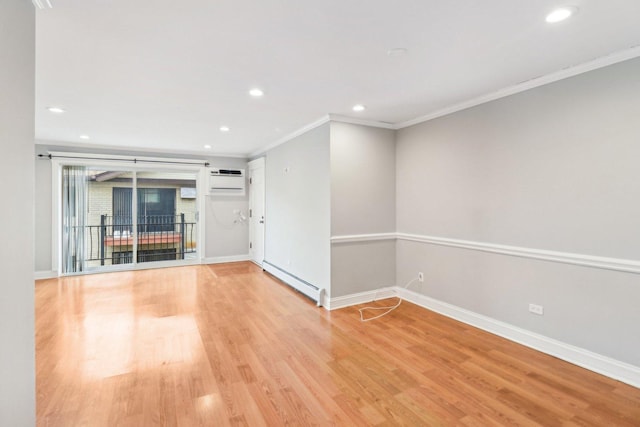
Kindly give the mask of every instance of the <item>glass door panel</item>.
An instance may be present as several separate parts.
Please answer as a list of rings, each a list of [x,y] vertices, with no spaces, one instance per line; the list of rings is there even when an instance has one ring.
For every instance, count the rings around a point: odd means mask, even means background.
[[[113,265],[132,264],[134,259],[133,212],[132,198],[134,183],[133,171],[106,170],[97,168],[89,168],[87,195],[87,230],[88,242],[86,260],[87,268],[91,270]]]
[[[140,171],[137,175],[138,248],[137,262],[142,263],[160,261],[195,259],[197,248],[197,211],[196,174],[192,172]]]

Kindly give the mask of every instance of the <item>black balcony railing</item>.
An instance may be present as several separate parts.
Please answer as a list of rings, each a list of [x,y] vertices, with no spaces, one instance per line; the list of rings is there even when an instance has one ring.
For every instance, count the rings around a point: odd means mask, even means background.
[[[186,255],[196,252],[196,240],[197,232],[195,218],[186,219],[186,214],[182,213],[178,215],[147,215],[139,217],[137,223],[137,262],[144,262],[185,259]],[[134,226],[131,216],[124,216],[100,215],[100,225],[88,225],[84,227],[86,254],[86,261],[100,262],[103,266],[108,260],[112,264],[121,264],[133,262]],[[81,231],[76,229],[72,232]]]

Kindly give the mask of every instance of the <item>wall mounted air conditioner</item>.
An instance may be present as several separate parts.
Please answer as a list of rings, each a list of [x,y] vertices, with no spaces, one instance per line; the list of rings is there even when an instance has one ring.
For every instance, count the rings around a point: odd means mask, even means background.
[[[244,196],[246,179],[244,169],[235,169],[211,168],[209,171],[209,195],[216,196],[222,195],[237,196]]]

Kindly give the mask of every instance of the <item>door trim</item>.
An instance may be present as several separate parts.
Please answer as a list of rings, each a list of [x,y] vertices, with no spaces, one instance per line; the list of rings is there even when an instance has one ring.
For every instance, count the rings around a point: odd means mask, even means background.
[[[262,169],[263,194],[262,201],[262,205],[260,210],[266,218],[266,183],[265,179],[266,173],[266,166],[265,157],[261,157],[249,162],[248,163],[249,177],[251,177],[254,171],[257,170]],[[254,251],[251,246],[256,239],[254,237],[255,230],[252,224],[252,218],[249,219],[249,259],[260,266],[263,266],[263,262],[265,257],[265,252],[266,226],[262,227],[262,238],[260,239],[262,243],[262,260],[257,260],[253,258]],[[252,193],[254,189],[250,183],[249,186],[249,206],[250,212],[256,210],[253,204],[253,198]]]

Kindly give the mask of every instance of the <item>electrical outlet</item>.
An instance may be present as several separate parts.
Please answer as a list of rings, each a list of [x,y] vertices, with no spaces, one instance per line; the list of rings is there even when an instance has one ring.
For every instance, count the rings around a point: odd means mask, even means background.
[[[424,276],[423,272],[419,272],[418,275],[418,281],[420,282],[424,282]]]
[[[543,306],[535,304],[529,304],[529,312],[530,312],[537,315],[543,315],[544,313]]]

